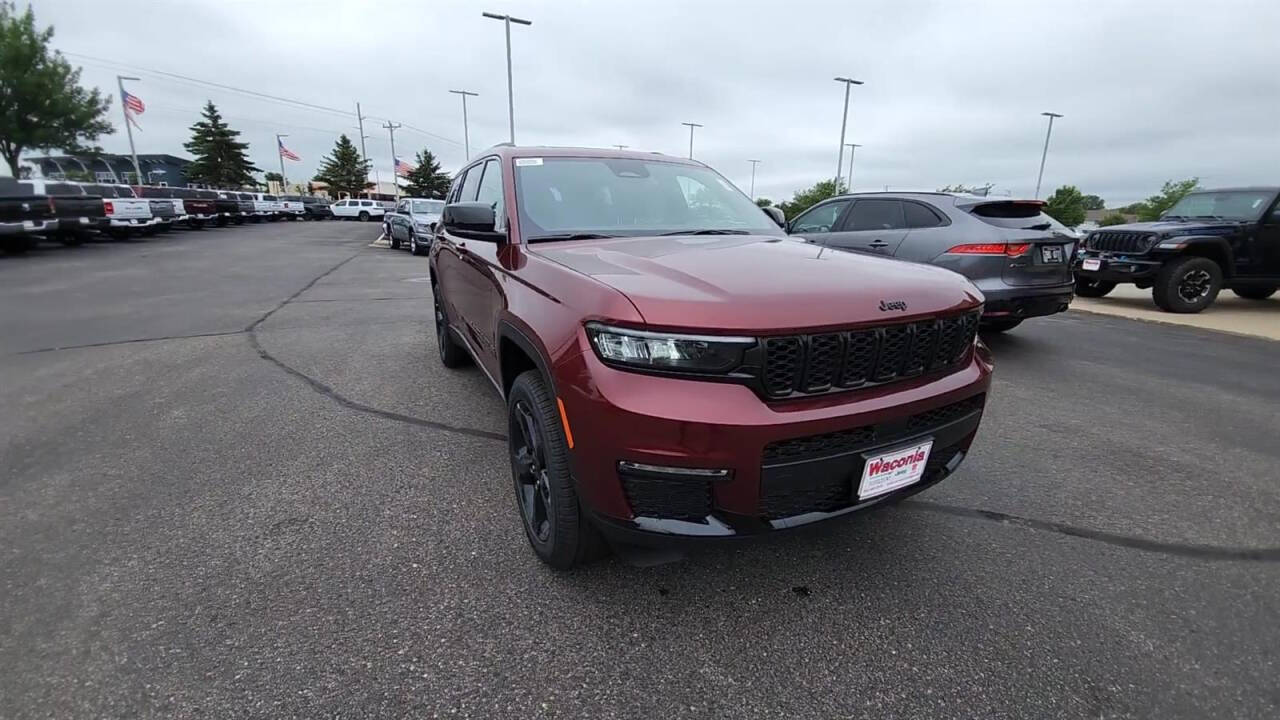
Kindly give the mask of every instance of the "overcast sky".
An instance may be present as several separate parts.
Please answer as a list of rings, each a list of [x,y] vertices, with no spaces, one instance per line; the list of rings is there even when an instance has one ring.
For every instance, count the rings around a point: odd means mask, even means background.
[[[831,78],[843,74],[866,82],[852,91],[847,142],[859,143],[853,174],[854,189],[933,189],[949,183],[995,183],[996,194],[1032,195],[1049,111],[1057,112],[1041,195],[1065,183],[1102,196],[1114,207],[1148,196],[1166,179],[1199,176],[1206,185],[1280,182],[1280,2],[1261,0],[1126,2],[854,2],[681,2],[352,1],[35,0],[37,22],[54,24],[56,48],[130,66],[70,58],[84,67],[83,81],[115,94],[116,73],[144,78],[130,87],[148,105],[136,138],[139,152],[188,155],[182,147],[205,99],[212,99],[251,145],[251,157],[262,170],[278,170],[273,134],[288,133],[287,146],[303,158],[286,166],[290,178],[311,177],[341,131],[356,139],[354,104],[359,100],[366,114],[367,151],[385,181],[392,165],[385,119],[406,123],[433,135],[403,128],[396,133],[397,154],[405,159],[426,146],[453,172],[463,160],[462,106],[450,88],[479,92],[469,103],[472,151],[507,139],[506,81],[502,23],[480,17],[482,9],[530,18],[534,25],[512,29],[518,143],[607,147],[614,144],[678,155],[688,151],[688,122],[699,122],[693,154],[748,190],[751,158],[760,159],[755,194],[780,199],[835,173],[844,89]],[[350,111],[352,116],[293,107],[147,73],[164,71]],[[128,152],[123,127],[101,143],[110,152]],[[120,125],[118,97],[111,117]]]

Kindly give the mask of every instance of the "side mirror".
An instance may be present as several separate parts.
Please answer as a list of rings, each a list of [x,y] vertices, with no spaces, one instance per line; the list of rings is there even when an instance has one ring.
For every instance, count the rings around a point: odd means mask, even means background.
[[[773,221],[785,230],[789,228],[784,213],[778,208],[774,206],[768,206],[761,209],[773,220]]]
[[[506,239],[506,233],[495,230],[496,218],[493,206],[484,202],[463,202],[445,206],[442,215],[442,224],[447,232],[461,237],[491,242],[498,242]]]

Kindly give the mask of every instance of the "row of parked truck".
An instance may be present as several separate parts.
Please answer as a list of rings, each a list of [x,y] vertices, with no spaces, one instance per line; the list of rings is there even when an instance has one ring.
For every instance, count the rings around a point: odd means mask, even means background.
[[[0,178],[0,243],[6,253],[23,252],[44,239],[77,246],[96,234],[122,239],[134,234],[150,235],[173,227],[201,228],[211,226],[282,220],[319,220],[333,217],[329,202],[322,198],[296,195],[280,196],[258,192],[78,182],[40,179],[24,180]]]

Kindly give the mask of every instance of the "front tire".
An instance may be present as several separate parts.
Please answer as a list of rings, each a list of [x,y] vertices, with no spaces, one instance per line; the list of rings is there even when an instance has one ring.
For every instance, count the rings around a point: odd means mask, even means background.
[[[465,366],[470,360],[468,353],[453,335],[449,328],[448,318],[437,287],[433,284],[432,290],[436,331],[439,357],[442,365],[447,368],[459,368]]]
[[[1099,298],[1105,296],[1115,289],[1118,283],[1083,277],[1077,277],[1075,291],[1077,296],[1088,298]]]
[[[1021,324],[1023,320],[1019,318],[1001,318],[981,321],[979,329],[999,333],[1006,332],[1015,328]]]
[[[1164,311],[1178,313],[1198,313],[1208,307],[1216,298],[1222,286],[1222,271],[1216,262],[1208,258],[1191,256],[1170,262],[1161,269],[1152,288],[1153,300]]]
[[[531,369],[517,377],[508,395],[508,435],[516,502],[530,545],[541,560],[556,569],[566,570],[600,556],[603,541],[582,510],[569,467],[568,448],[556,401],[539,372]]]
[[[1275,285],[1270,287],[1260,287],[1238,288],[1233,289],[1232,292],[1241,298],[1253,300],[1264,300],[1269,298],[1277,292],[1278,289]]]
[[[418,238],[415,231],[411,231],[409,241],[409,249],[412,255],[417,256],[425,254],[424,250],[418,241]]]

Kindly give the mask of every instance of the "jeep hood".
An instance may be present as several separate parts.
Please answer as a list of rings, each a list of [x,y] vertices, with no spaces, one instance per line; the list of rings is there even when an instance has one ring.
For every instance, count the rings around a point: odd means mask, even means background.
[[[1201,220],[1175,221],[1169,220],[1132,223],[1102,227],[1091,232],[1119,231],[1124,232],[1134,232],[1157,233],[1163,237],[1194,235],[1215,235],[1228,234],[1237,231],[1242,221],[1209,221]]]
[[[662,236],[530,245],[531,251],[617,289],[633,303],[647,324],[660,327],[734,331],[767,331],[813,329],[923,317],[976,307],[984,297],[964,276],[939,268],[827,248],[793,239],[762,236]],[[882,303],[905,303],[905,309],[880,310]]]

